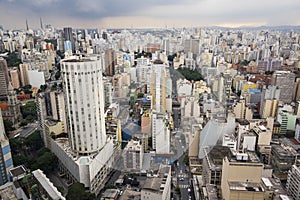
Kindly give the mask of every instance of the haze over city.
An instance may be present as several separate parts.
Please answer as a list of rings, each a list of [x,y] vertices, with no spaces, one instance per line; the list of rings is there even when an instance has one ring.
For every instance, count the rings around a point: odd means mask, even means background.
[[[45,23],[60,27],[69,26],[85,28],[95,27],[108,28],[138,28],[183,27],[208,26],[225,26],[230,27],[251,26],[300,25],[299,11],[300,7],[300,2],[296,0],[287,0],[283,1],[277,0],[267,0],[263,1],[257,0],[250,1],[228,0],[199,0],[201,1],[189,0],[185,1],[173,0],[160,1],[156,0],[150,2],[134,0],[129,1],[119,0],[88,0],[84,1],[76,0],[0,0],[0,14],[1,24],[6,28],[20,28],[25,27],[25,20],[27,19],[30,27],[33,28],[39,27],[39,19],[41,16]]]

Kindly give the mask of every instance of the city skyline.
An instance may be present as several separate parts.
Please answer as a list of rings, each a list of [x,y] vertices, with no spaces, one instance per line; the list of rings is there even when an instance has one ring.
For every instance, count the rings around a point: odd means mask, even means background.
[[[103,28],[149,28],[172,27],[218,26],[236,27],[245,26],[265,26],[288,25],[300,25],[300,17],[297,11],[300,7],[300,2],[293,0],[280,1],[278,0],[272,1],[268,0],[264,1],[255,0],[250,2],[246,2],[234,0],[203,0],[199,1],[189,0],[187,1],[169,0],[161,2],[155,0],[148,4],[142,1],[133,0],[129,3],[124,1],[118,0],[110,1],[104,0],[100,1],[92,0],[83,1],[55,0],[44,0],[40,1],[34,0],[19,0],[0,0],[0,12],[1,24],[5,29],[18,28],[25,28],[26,18],[30,28],[36,28],[40,27],[40,16],[45,24],[51,24],[57,27],[63,27],[68,26],[86,28],[94,27]]]

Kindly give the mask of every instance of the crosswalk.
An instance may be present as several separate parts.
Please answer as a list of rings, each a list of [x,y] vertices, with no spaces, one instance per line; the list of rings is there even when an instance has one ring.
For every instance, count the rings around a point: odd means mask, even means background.
[[[188,178],[188,175],[186,174],[178,174],[178,177],[181,178]]]
[[[189,188],[189,185],[185,184],[184,185],[182,184],[177,185],[180,187],[178,188]]]

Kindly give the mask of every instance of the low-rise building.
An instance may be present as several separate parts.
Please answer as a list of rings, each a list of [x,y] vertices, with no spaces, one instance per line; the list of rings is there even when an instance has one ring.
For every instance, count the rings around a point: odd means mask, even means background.
[[[160,165],[159,171],[156,175],[152,177],[148,177],[145,181],[142,186],[141,195],[141,200],[149,200],[153,199],[158,200],[168,200],[170,199],[171,185],[171,167],[166,165]]]

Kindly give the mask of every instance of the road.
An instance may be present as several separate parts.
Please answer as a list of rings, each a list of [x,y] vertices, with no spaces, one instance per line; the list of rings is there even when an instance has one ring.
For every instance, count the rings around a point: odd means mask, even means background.
[[[178,185],[180,189],[181,198],[182,200],[186,200],[191,199],[190,194],[190,188],[189,173],[186,166],[184,162],[184,159],[185,155],[183,155],[178,159],[177,176]]]
[[[27,127],[22,130],[18,133],[16,133],[20,135],[18,136],[25,138],[27,137],[35,131],[37,130],[37,128],[38,124],[34,123],[30,123],[32,124],[28,124]]]

